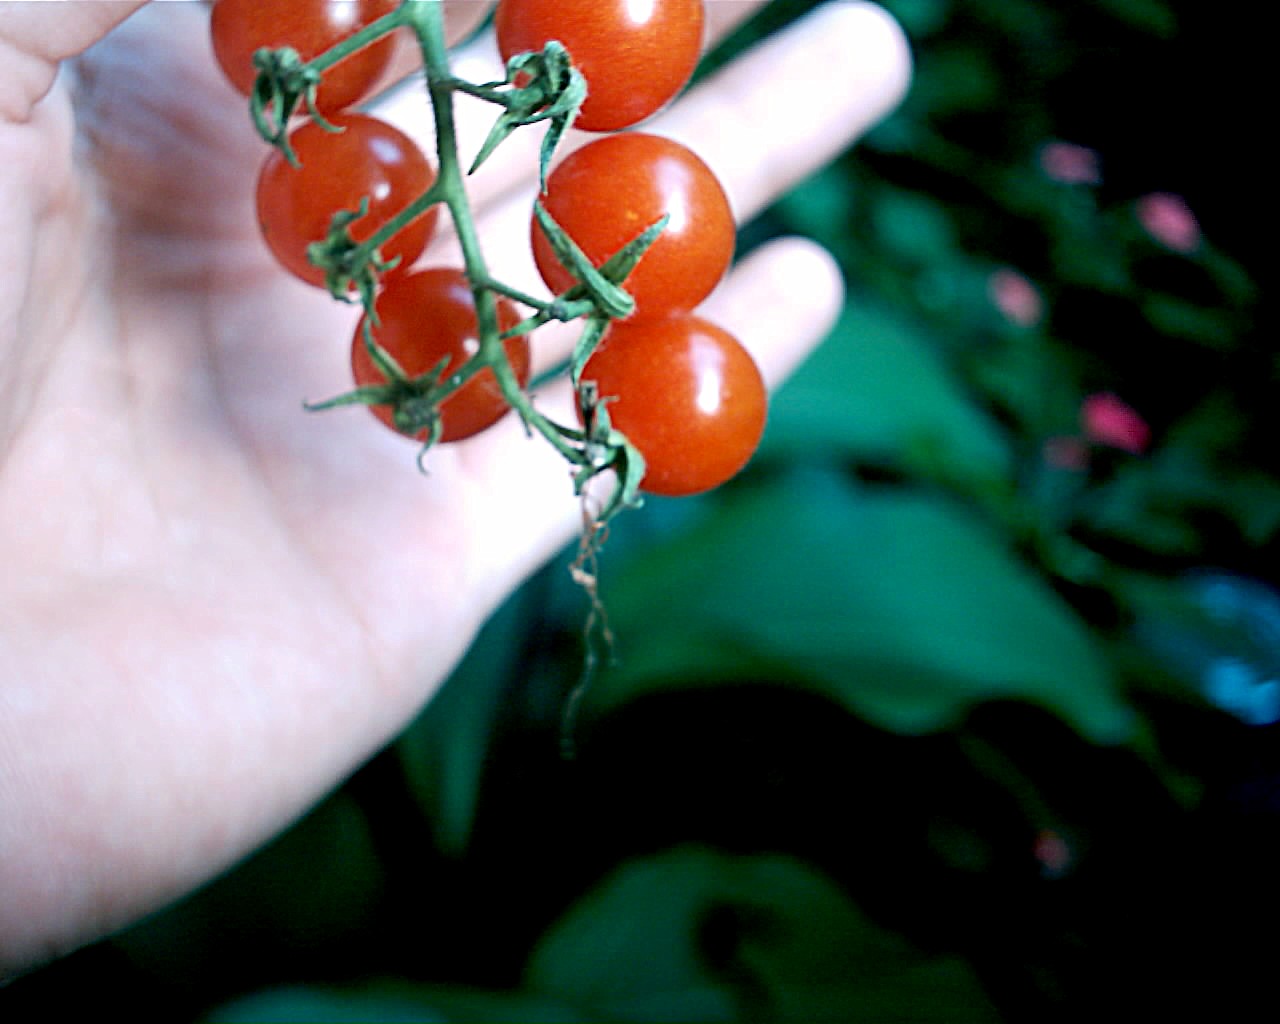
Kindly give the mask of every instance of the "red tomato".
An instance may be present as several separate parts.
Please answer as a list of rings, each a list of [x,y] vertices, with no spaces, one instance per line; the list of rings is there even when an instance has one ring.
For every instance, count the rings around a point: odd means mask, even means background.
[[[765,426],[767,391],[753,358],[732,335],[715,325],[689,314],[659,321],[614,323],[583,369],[582,380],[595,382],[613,426],[623,432],[646,459],[646,470],[640,489],[653,494],[676,496],[706,491],[726,481],[743,467],[757,448]]]
[[[567,156],[550,174],[541,203],[597,267],[659,218],[669,214],[672,220],[622,285],[636,300],[635,320],[692,309],[710,293],[731,264],[735,240],[735,226],[728,199],[715,175],[697,155],[677,142],[650,134],[628,133],[600,138]],[[531,236],[534,257],[544,281],[553,292],[560,293],[576,282],[558,261],[541,227],[534,221]]]
[[[398,6],[398,0],[216,0],[211,15],[210,31],[215,56],[228,80],[244,95],[250,96],[256,77],[251,58],[257,49],[291,47],[307,62]],[[326,71],[317,94],[317,105],[323,114],[331,114],[362,100],[389,65],[394,45],[390,35],[361,50]]]
[[[639,122],[667,104],[690,78],[699,59],[703,38],[703,0],[500,0],[495,16],[497,42],[504,61],[525,51],[540,51],[549,40],[560,40],[587,82],[588,94],[574,126],[589,131],[613,131]]]
[[[389,281],[374,303],[381,324],[373,331],[376,339],[411,379],[429,372],[447,357],[446,373],[459,369],[479,348],[479,326],[471,289],[464,272],[453,268],[431,268]],[[442,442],[458,441],[482,431],[502,417],[509,408],[491,369],[482,369],[441,404]],[[363,321],[354,336],[352,346],[352,371],[357,386],[386,384],[386,380],[371,359],[364,340]],[[531,369],[528,339],[523,335],[505,341],[506,356],[522,386],[527,383]],[[500,297],[497,302],[499,329],[508,330],[522,319],[512,303]],[[372,412],[391,429],[396,430],[390,405],[370,406]],[[414,435],[421,441],[428,435],[425,429]]]
[[[363,198],[370,200],[366,215],[352,223],[348,230],[357,242],[364,241],[429,188],[436,178],[431,164],[413,141],[393,126],[364,114],[345,114],[331,120],[345,130],[335,135],[311,121],[294,130],[288,138],[303,166],[294,169],[278,150],[272,152],[263,166],[257,184],[257,213],[264,237],[280,263],[294,275],[317,286],[324,286],[324,273],[307,260],[306,246],[327,236],[331,219],[338,211],[358,209]],[[389,240],[380,250],[384,259],[401,258],[393,274],[406,272],[423,251],[433,231],[438,211],[433,207]]]

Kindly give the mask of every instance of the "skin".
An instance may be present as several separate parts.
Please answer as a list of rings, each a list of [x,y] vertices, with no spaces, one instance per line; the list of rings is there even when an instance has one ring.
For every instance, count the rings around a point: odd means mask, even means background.
[[[633,317],[662,317],[668,311],[694,308],[709,294],[730,265],[735,245],[733,215],[714,175],[705,170],[692,150],[646,132],[636,131],[605,136],[561,162],[549,178],[543,204],[550,215],[598,266],[632,239],[640,227],[653,223],[665,213],[676,214],[627,278],[627,289],[637,304]],[[558,261],[543,229],[535,224],[530,235],[535,261],[550,289],[563,292],[576,280]]]
[[[208,51],[204,5],[121,0],[0,4],[0,556],[0,977],[17,972],[116,929],[198,885],[276,833],[398,733],[437,689],[491,610],[531,571],[572,538],[580,518],[562,462],[509,418],[494,431],[432,454],[426,478],[414,469],[415,445],[395,437],[361,408],[307,415],[300,404],[347,388],[348,342],[357,314],[276,269],[255,231],[251,185],[265,150],[250,130],[243,103],[220,78]],[[874,7],[840,2],[747,57],[645,127],[691,144],[721,176],[740,219],[844,148],[900,98],[910,73],[902,34]],[[741,338],[774,384],[821,338],[841,304],[840,279],[828,256],[803,241],[781,240],[739,265],[701,311]],[[500,276],[538,290],[526,239],[535,141],[517,137],[473,181],[482,234]],[[386,116],[431,144],[420,97],[400,94]],[[459,104],[464,145],[481,137],[493,113],[473,102]],[[759,4],[723,1],[708,6],[717,32]],[[547,330],[534,340],[542,365],[570,345],[570,333]],[[455,259],[446,230],[426,261]],[[554,389],[541,401],[567,419],[566,395]],[[455,34],[481,5],[457,4]],[[805,93],[823,68],[822,93]],[[758,125],[778,125],[767,143]]]

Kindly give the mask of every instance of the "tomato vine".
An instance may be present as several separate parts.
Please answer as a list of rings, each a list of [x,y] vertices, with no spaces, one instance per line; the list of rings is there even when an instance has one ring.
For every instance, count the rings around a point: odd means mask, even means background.
[[[607,132],[628,127],[667,104],[693,71],[702,42],[702,0],[659,0],[643,14],[628,4],[501,0],[495,17],[506,76],[497,82],[470,82],[455,76],[450,65],[440,3],[432,0],[356,0],[345,31],[325,0],[216,0],[211,26],[215,52],[234,84],[250,96],[250,114],[261,136],[276,148],[259,178],[258,210],[266,239],[286,270],[365,311],[352,345],[353,390],[309,408],[366,404],[390,427],[421,442],[420,459],[432,446],[472,436],[512,410],[571,464],[577,491],[608,470],[615,479],[588,535],[622,508],[639,503],[642,492],[684,493],[715,485],[749,458],[763,422],[763,389],[749,355],[725,332],[706,326],[739,381],[753,381],[745,410],[733,407],[742,388],[726,389],[713,409],[660,400],[660,393],[691,394],[691,360],[680,343],[643,342],[656,354],[644,372],[592,374],[590,368],[645,365],[646,357],[626,358],[622,348],[653,337],[689,335],[689,313],[727,271],[735,233],[727,199],[709,169],[685,147],[652,135],[632,132],[600,139],[551,171],[558,146],[571,126]],[[515,130],[545,122],[530,240],[551,297],[532,296],[497,279],[487,267],[465,181]],[[417,40],[435,127],[434,164],[391,126],[345,108],[365,95],[386,67],[392,34],[405,29]],[[551,321],[581,324],[567,369],[577,397],[577,423],[559,424],[539,410],[528,388],[529,338]],[[488,136],[468,166],[459,154],[453,102],[460,92],[499,108]],[[462,253],[461,267],[423,272],[414,268],[442,208],[448,213]],[[592,360],[607,337],[610,356]],[[618,175],[629,167],[629,184],[620,188]],[[673,459],[684,467],[672,485]],[[613,406],[629,424],[614,423]]]

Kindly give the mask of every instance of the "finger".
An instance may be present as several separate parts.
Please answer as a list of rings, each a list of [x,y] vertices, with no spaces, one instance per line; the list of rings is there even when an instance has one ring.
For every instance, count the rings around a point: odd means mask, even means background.
[[[490,609],[509,588],[560,550],[581,528],[581,507],[573,496],[569,469],[564,460],[539,438],[529,438],[514,417],[509,417],[488,433],[459,446],[459,452],[472,478],[495,481],[493,493],[477,504],[483,513],[502,519],[484,530],[485,546],[476,553],[475,579],[487,581],[483,608]],[[802,239],[781,239],[763,246],[735,267],[707,309],[710,316],[737,337],[754,355],[770,387],[776,387],[830,330],[844,300],[841,274],[830,256],[816,244]],[[539,409],[561,422],[574,422],[568,383],[560,382],[538,395]]]
[[[842,275],[832,256],[818,244],[804,238],[782,238],[750,254],[735,269],[728,281],[705,302],[698,312],[729,330],[752,352],[771,391],[781,384],[833,326],[843,304],[844,288]]]
[[[693,147],[721,177],[739,220],[750,218],[773,198],[837,156],[901,100],[910,79],[910,52],[902,30],[882,8],[869,3],[838,1],[820,7],[730,65],[700,87],[692,100],[672,109],[655,123],[654,130]]]
[[[446,0],[444,7],[446,41],[452,46],[471,35],[481,24],[494,5],[493,0]]]
[[[704,5],[705,11],[707,38],[712,42],[718,41],[743,22],[763,4],[749,0],[715,0]]]
[[[494,5],[493,0],[446,0],[443,11],[445,35],[448,45],[455,46],[470,38],[482,24]],[[414,76],[421,67],[421,51],[413,34],[406,29],[396,34],[395,48],[390,65],[375,88],[374,93],[383,93],[394,88]]]
[[[831,2],[772,37],[714,77],[700,84],[678,105],[655,121],[652,131],[684,140],[716,171],[728,193],[738,221],[749,219],[774,197],[839,154],[899,100],[909,79],[909,53],[900,29],[878,8],[867,3]],[[538,297],[549,295],[533,264],[529,241],[529,224],[535,188],[531,182],[493,201],[480,217],[480,229],[495,277]],[[534,334],[535,365],[539,372],[565,359],[578,330],[574,325],[548,324]],[[455,240],[444,234],[428,255],[429,263],[456,263],[462,259]]]
[[[0,64],[5,70],[0,76],[0,121],[20,123],[28,120],[34,107],[51,87],[60,61],[82,52],[144,4],[148,0],[74,0],[60,3],[0,3]]]
[[[537,128],[518,131],[504,141],[500,151],[468,183],[469,197],[477,209],[513,188],[531,181],[537,162],[543,131]],[[434,126],[424,114],[420,88],[407,81],[405,87],[390,92],[377,105],[377,113],[410,135],[429,152],[434,149]],[[505,71],[492,31],[486,31],[455,51],[451,58],[454,74],[477,83],[504,79]],[[455,97],[459,149],[465,165],[478,152],[499,112],[495,105],[461,94]],[[714,44],[768,1],[764,0],[718,0],[707,5],[706,46]],[[562,145],[566,152],[596,136],[573,131]],[[417,69],[416,56],[404,54],[398,70]],[[476,19],[467,20],[462,10],[455,23],[458,27],[474,26]],[[463,2],[461,7],[492,6]]]

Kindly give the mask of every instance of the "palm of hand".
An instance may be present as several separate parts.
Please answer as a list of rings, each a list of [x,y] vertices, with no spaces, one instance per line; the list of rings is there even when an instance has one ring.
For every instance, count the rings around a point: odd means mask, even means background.
[[[0,891],[20,894],[0,909],[0,969],[94,934],[180,893],[267,837],[396,731],[441,681],[486,614],[518,580],[571,536],[578,514],[565,465],[546,445],[527,439],[513,416],[477,439],[431,452],[426,478],[413,469],[414,449],[355,408],[311,416],[300,405],[348,388],[347,344],[357,313],[277,271],[258,238],[252,210],[253,178],[266,150],[208,57],[203,7],[166,3],[146,8],[86,55],[24,125],[0,125],[0,294],[11,312],[0,340],[8,357],[0,380],[0,667],[0,801]],[[906,86],[907,54],[896,29],[869,8],[844,4],[838,31],[819,24],[684,105],[669,121],[717,165],[742,216],[828,157],[882,113]],[[812,247],[780,242],[738,269],[711,306],[743,338],[775,381],[822,334],[839,301],[838,277]],[[530,150],[514,145],[514,161],[478,189],[487,207],[480,224],[500,276],[526,285]],[[824,46],[857,78],[801,110],[776,86],[806,72]],[[724,117],[734,93],[760,93],[789,111],[771,152],[760,154],[757,119]],[[568,343],[566,331],[534,339],[547,363]],[[449,260],[447,240],[428,258]]]
[[[42,228],[50,274],[32,282],[32,322],[40,335],[12,340],[47,356],[11,385],[9,408],[29,408],[11,435],[5,494],[41,494],[42,512],[9,504],[4,535],[27,580],[67,578],[76,591],[58,600],[64,616],[90,581],[120,613],[134,600],[154,605],[119,634],[134,637],[140,656],[150,628],[167,647],[190,631],[183,655],[209,672],[232,666],[261,693],[290,676],[304,676],[307,693],[281,693],[291,699],[323,699],[313,688],[342,656],[367,686],[406,675],[415,647],[462,649],[475,618],[500,591],[500,583],[477,579],[485,536],[500,514],[503,482],[485,474],[491,449],[513,439],[508,430],[488,444],[434,451],[427,479],[412,471],[412,446],[388,436],[359,410],[313,417],[300,403],[347,387],[346,346],[356,314],[279,273],[257,238],[250,208],[254,175],[266,149],[248,129],[243,104],[231,97],[202,53],[199,26],[180,35],[171,31],[177,16],[198,22],[199,11],[143,11],[80,65],[76,92],[88,145],[78,171],[53,167],[41,179],[60,183]],[[67,118],[49,116],[30,140],[33,152],[69,155]],[[220,645],[288,650],[287,672]],[[517,543],[522,548],[539,539],[532,530]]]
[[[233,820],[200,843],[201,858],[242,847],[385,739],[439,680],[505,586],[556,542],[572,506],[566,476],[527,450],[511,474],[487,473],[500,450],[524,441],[508,428],[477,444],[433,452],[428,478],[413,470],[413,447],[389,435],[360,409],[312,417],[300,402],[347,388],[346,343],[356,314],[277,272],[257,239],[251,209],[253,177],[265,150],[203,51],[201,12],[192,4],[142,11],[81,63],[75,84],[64,80],[12,143],[25,185],[4,190],[5,217],[27,223],[35,258],[20,315],[9,320],[10,371],[3,382],[5,457],[0,472],[0,541],[8,571],[2,585],[11,676],[31,672],[55,724],[36,710],[16,719],[22,746],[47,726],[59,741],[35,755],[66,785],[73,818],[96,843],[122,843],[141,832],[154,840],[133,871],[181,877],[184,852],[165,834],[176,803],[205,802],[214,821]],[[564,488],[560,501],[501,534],[521,477],[537,465]],[[73,142],[72,94],[85,137]],[[149,799],[118,799],[144,788]]]

